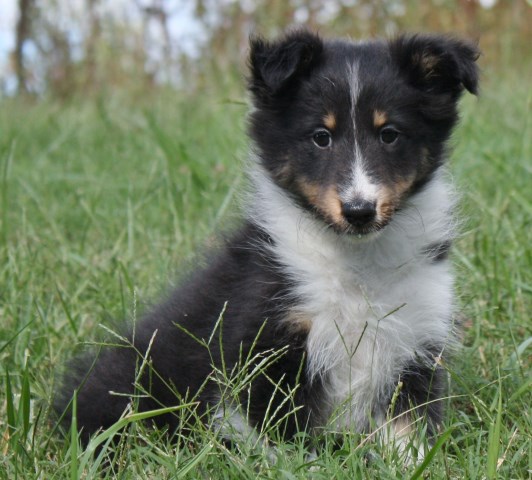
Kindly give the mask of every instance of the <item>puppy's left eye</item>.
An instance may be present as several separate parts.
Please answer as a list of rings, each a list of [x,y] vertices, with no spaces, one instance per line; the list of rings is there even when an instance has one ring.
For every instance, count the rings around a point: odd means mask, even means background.
[[[400,134],[401,133],[391,127],[384,127],[380,132],[380,138],[381,142],[382,142],[389,145],[395,143],[397,140]]]
[[[320,148],[326,148],[332,145],[332,138],[330,133],[326,130],[322,129],[317,131],[313,134],[313,143]]]

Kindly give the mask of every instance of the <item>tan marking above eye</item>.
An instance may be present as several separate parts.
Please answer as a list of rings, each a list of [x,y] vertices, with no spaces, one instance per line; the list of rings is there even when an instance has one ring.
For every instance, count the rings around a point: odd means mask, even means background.
[[[323,119],[323,123],[326,128],[330,130],[334,130],[336,126],[336,118],[334,114],[332,113],[328,113]]]
[[[388,118],[385,112],[378,110],[374,110],[373,117],[374,127],[379,128],[386,124],[388,122]]]

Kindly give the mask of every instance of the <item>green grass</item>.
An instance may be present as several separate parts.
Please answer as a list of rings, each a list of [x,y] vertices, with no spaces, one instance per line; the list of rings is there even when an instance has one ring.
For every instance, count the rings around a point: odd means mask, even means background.
[[[105,458],[90,455],[97,442],[105,446],[109,431],[95,438],[87,452],[79,447],[75,428],[63,438],[48,421],[48,405],[57,382],[59,368],[79,344],[103,338],[115,319],[133,319],[145,304],[156,299],[179,274],[193,266],[194,253],[215,242],[216,232],[234,223],[238,217],[237,198],[244,183],[241,166],[246,154],[242,95],[230,102],[210,93],[188,99],[169,94],[135,101],[117,96],[96,101],[78,100],[66,105],[47,101],[33,106],[18,100],[3,100],[0,109],[0,478],[92,478],[101,474],[119,478],[382,478],[524,478],[532,476],[531,381],[532,322],[530,318],[532,286],[531,93],[516,77],[496,78],[486,82],[481,100],[470,98],[463,101],[463,122],[455,138],[452,171],[462,193],[463,230],[454,255],[458,278],[459,308],[466,322],[465,347],[448,372],[452,382],[448,416],[440,439],[423,463],[405,467],[397,452],[358,435],[343,434],[339,450],[327,436],[318,460],[309,463],[304,438],[273,446],[246,440],[229,451],[210,430],[199,427],[180,448],[166,442],[161,432],[152,431],[131,415],[121,421],[130,425],[110,469],[102,470]]]

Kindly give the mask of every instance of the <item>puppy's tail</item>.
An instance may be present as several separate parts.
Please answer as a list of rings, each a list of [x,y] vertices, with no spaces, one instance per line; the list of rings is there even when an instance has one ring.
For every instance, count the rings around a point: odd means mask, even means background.
[[[135,391],[135,374],[139,356],[131,345],[109,348],[102,348],[97,354],[86,355],[71,362],[63,374],[62,387],[54,399],[52,407],[57,420],[62,428],[68,431],[72,425],[73,411],[73,398],[76,393],[77,427],[83,444],[87,445],[90,438],[96,431],[108,428],[119,420],[130,403],[132,403]]]

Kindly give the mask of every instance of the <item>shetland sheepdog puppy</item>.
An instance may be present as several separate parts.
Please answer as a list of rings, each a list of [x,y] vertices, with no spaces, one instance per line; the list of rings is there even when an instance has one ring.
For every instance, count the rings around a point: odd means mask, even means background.
[[[132,404],[140,412],[195,401],[197,417],[222,431],[258,432],[274,424],[281,438],[289,439],[302,430],[311,434],[327,428],[337,431],[372,432],[386,426],[387,439],[410,438],[414,433],[413,423],[422,421],[428,434],[434,436],[441,421],[445,378],[442,365],[458,340],[453,318],[453,276],[448,254],[453,238],[453,191],[444,173],[448,141],[458,118],[457,104],[463,91],[478,93],[477,47],[459,39],[438,35],[406,35],[387,41],[325,40],[303,29],[269,42],[257,37],[251,39],[248,88],[254,105],[249,116],[250,154],[249,176],[251,185],[243,224],[211,257],[207,265],[188,278],[160,304],[148,312],[124,338],[124,345],[103,347],[97,356],[70,364],[54,408],[63,413],[76,391],[77,423],[85,442],[98,430],[114,424]],[[172,432],[183,429],[182,418],[167,411],[152,420]],[[246,367],[245,386],[236,390],[221,377],[238,374]]]

